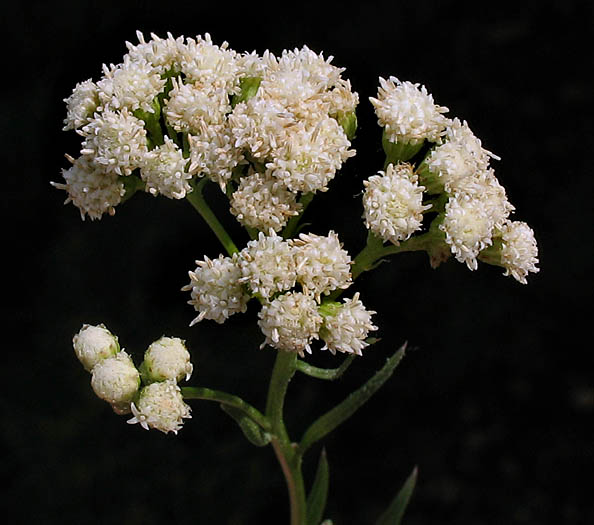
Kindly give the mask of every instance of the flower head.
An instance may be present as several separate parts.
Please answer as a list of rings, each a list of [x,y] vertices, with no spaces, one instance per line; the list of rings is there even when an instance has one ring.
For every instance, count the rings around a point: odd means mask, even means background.
[[[192,189],[189,183],[191,176],[185,169],[187,161],[183,156],[183,152],[169,137],[165,136],[163,145],[158,146],[144,155],[142,162],[140,175],[146,186],[146,191],[155,196],[160,194],[172,199],[183,199]]]
[[[322,350],[327,349],[334,354],[336,351],[362,355],[362,350],[370,344],[366,340],[370,331],[377,330],[377,326],[373,325],[370,318],[377,312],[367,310],[359,298],[358,291],[351,299],[345,299],[341,305],[335,303],[333,308],[326,309],[320,335],[325,344]],[[324,313],[324,304],[321,309]]]
[[[163,336],[149,346],[144,355],[144,361],[141,367],[142,378],[147,383],[162,381],[169,379],[174,380],[178,382],[184,379],[188,380],[192,374],[193,366],[190,360],[190,355],[185,345],[185,342],[178,338]]]
[[[381,171],[364,182],[365,190],[363,197],[364,215],[366,227],[384,240],[397,244],[401,241],[407,239],[422,226],[423,212],[431,208],[431,205],[422,205],[424,187],[419,185],[417,175],[413,173],[411,165],[405,163],[396,165],[388,164],[385,173]]]
[[[152,105],[154,99],[163,89],[166,82],[152,65],[143,58],[132,60],[130,56],[126,55],[123,62],[117,65],[103,66],[103,78],[97,84],[99,98],[102,106],[114,110],[126,108],[132,111],[139,109],[150,113],[154,112]]]
[[[260,231],[258,238],[249,242],[245,248],[239,253],[238,262],[242,276],[238,282],[247,284],[253,293],[257,293],[267,299],[277,292],[288,290],[295,285],[296,277],[296,270],[293,250],[290,244],[272,230],[266,235]]]
[[[504,275],[511,275],[518,281],[523,284],[527,284],[526,277],[529,272],[536,273],[539,271],[538,265],[538,248],[533,231],[525,222],[517,221],[507,221],[503,226],[501,230],[501,263],[505,269]]]
[[[97,85],[89,79],[81,83],[77,83],[72,93],[68,98],[64,99],[67,107],[67,115],[64,121],[65,126],[62,130],[70,130],[79,128],[87,123],[92,116],[99,105],[99,101]]]
[[[242,225],[264,231],[273,230],[277,233],[285,226],[290,217],[298,215],[301,206],[296,199],[296,194],[288,190],[280,181],[268,174],[253,172],[241,178],[239,186],[230,199],[231,205],[230,211]]]
[[[469,269],[477,270],[477,257],[479,252],[492,244],[492,235],[494,224],[484,203],[479,199],[474,198],[466,194],[459,194],[449,199],[446,205],[444,219],[439,228],[444,232],[446,237],[445,241],[450,247],[452,253],[459,262],[466,263]]]
[[[120,349],[117,336],[113,335],[102,323],[96,326],[84,324],[80,330],[73,338],[73,345],[75,353],[77,357],[87,371],[91,372],[94,366],[102,360],[115,356]]]
[[[262,332],[266,337],[265,341],[261,346],[268,344],[279,350],[296,352],[303,356],[304,351],[311,353],[310,345],[313,339],[318,339],[318,333],[322,324],[322,318],[317,309],[317,303],[312,297],[300,292],[289,292],[276,298],[270,303],[264,305],[259,313],[259,319],[258,323]]]
[[[131,358],[125,351],[121,351],[112,357],[107,358],[100,361],[92,368],[92,375],[91,384],[94,391],[98,397],[114,405],[118,406],[129,404],[136,394],[140,385],[140,375]]]
[[[237,256],[227,257],[221,255],[216,259],[210,259],[206,256],[204,261],[196,261],[197,267],[193,272],[188,272],[191,280],[182,290],[191,292],[191,299],[188,303],[194,306],[199,315],[191,322],[190,326],[204,319],[214,320],[218,323],[222,323],[232,315],[239,312],[245,312],[250,297],[245,291],[240,282],[242,272],[237,261]]]
[[[65,183],[50,182],[53,186],[66,191],[68,195],[65,204],[72,202],[79,210],[83,221],[87,215],[93,220],[101,218],[105,212],[114,216],[116,206],[120,203],[125,193],[125,189],[117,174],[112,172],[106,172],[96,166],[86,157],[80,157],[76,160],[71,157],[67,156],[72,165],[68,170],[63,169],[62,173]]]
[[[170,379],[162,382],[152,383],[141,390],[138,401],[131,404],[132,418],[128,420],[129,425],[138,423],[145,429],[157,429],[164,433],[174,432],[176,435],[183,425],[183,419],[191,418],[190,407],[183,400],[181,390],[174,380]]]
[[[431,142],[438,142],[446,126],[447,120],[443,115],[449,108],[436,105],[424,86],[407,81],[403,82],[392,76],[387,80],[380,77],[380,85],[377,98],[370,97],[370,101],[374,106],[380,127],[384,127],[386,136],[390,142],[416,144],[426,139]]]
[[[300,234],[298,239],[292,240],[296,267],[297,280],[302,286],[304,292],[312,295],[319,301],[321,294],[327,294],[338,288],[345,289],[352,283],[351,268],[352,261],[347,251],[343,249],[337,234],[332,231],[326,236],[321,236],[313,234]]]
[[[107,109],[100,114],[96,114],[82,129],[76,131],[84,137],[81,153],[92,163],[103,170],[109,172],[113,172],[119,175],[129,175],[135,169],[141,166],[143,158],[147,151],[146,131],[143,122],[131,114],[126,107],[119,111],[114,111]]]

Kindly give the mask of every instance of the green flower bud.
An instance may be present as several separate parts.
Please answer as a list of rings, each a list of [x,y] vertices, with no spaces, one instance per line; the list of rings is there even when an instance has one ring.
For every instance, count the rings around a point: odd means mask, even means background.
[[[91,372],[94,366],[99,362],[110,357],[116,355],[120,348],[118,342],[118,338],[115,336],[102,324],[95,326],[84,324],[80,331],[73,338],[73,345],[75,353],[77,357],[87,371]]]
[[[190,355],[185,346],[184,341],[178,338],[162,337],[151,344],[145,353],[144,360],[140,368],[143,381],[147,384],[171,379],[178,382],[185,378],[187,381],[192,374],[193,366],[190,360]]]
[[[382,136],[382,144],[386,157],[386,164],[397,164],[400,162],[405,162],[409,160],[413,157],[420,151],[424,144],[424,140],[408,142],[399,141],[397,142],[392,142],[387,138],[385,129]]]

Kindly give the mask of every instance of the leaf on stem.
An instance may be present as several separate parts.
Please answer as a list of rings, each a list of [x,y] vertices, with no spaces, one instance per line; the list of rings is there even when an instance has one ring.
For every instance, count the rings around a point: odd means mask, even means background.
[[[253,444],[260,447],[265,446],[271,441],[271,437],[269,433],[262,430],[263,429],[250,418],[246,416],[245,412],[229,405],[221,404],[220,408],[235,420],[248,440]]]
[[[393,356],[389,358],[384,366],[377,372],[362,386],[351,394],[342,402],[316,420],[306,431],[303,436],[299,446],[299,451],[301,455],[313,444],[328,434],[346,420],[370,398],[387,380],[392,375],[405,353],[406,342]]]
[[[353,362],[356,356],[352,354],[346,358],[339,367],[332,369],[321,368],[310,365],[304,361],[297,360],[296,365],[297,370],[309,376],[326,380],[335,380],[341,377]]]
[[[307,498],[307,525],[319,525],[325,509],[327,499],[329,482],[329,468],[325,448],[321,453],[314,481],[310,492]]]
[[[416,482],[418,469],[417,469],[416,465],[412,472],[407,479],[404,484],[390,504],[388,508],[380,517],[376,523],[376,525],[400,525],[403,516],[415,486]]]

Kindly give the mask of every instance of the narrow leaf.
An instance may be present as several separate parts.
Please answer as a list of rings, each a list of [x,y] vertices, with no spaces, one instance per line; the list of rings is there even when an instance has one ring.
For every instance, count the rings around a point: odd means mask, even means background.
[[[330,380],[335,380],[341,377],[352,363],[356,356],[351,353],[338,368],[330,369],[321,368],[310,365],[304,361],[298,360],[296,364],[297,366],[297,370],[305,374],[319,379]]]
[[[323,449],[321,453],[314,481],[310,492],[307,498],[307,521],[308,525],[319,525],[322,519],[327,500],[329,481],[329,469],[325,449]]]
[[[415,486],[418,472],[417,467],[415,467],[394,499],[393,499],[388,508],[380,517],[376,523],[376,525],[400,525],[403,516]]]
[[[301,455],[313,444],[328,434],[346,420],[370,398],[390,377],[398,365],[405,353],[406,342],[393,356],[389,358],[384,366],[377,372],[362,386],[357,390],[352,393],[343,401],[318,419],[307,429],[302,438],[299,449]]]
[[[245,412],[229,405],[221,404],[220,408],[235,420],[248,440],[253,444],[260,447],[265,446],[270,442],[271,438],[270,434],[262,430],[263,429],[250,418],[246,416]]]

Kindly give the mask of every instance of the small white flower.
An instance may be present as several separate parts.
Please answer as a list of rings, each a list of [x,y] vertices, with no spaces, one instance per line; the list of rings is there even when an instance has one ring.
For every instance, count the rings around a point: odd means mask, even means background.
[[[132,60],[129,55],[125,55],[123,63],[116,65],[111,64],[109,68],[103,64],[103,78],[97,83],[99,98],[103,107],[114,110],[119,110],[126,108],[132,111],[139,109],[149,112],[154,112],[152,105],[154,99],[163,89],[166,82],[155,68],[143,58]]]
[[[389,164],[385,172],[381,171],[364,182],[365,190],[363,197],[364,215],[366,227],[384,240],[398,245],[400,241],[407,239],[422,226],[423,212],[431,208],[431,205],[422,205],[424,187],[419,185],[417,175],[413,173],[411,164],[403,163],[397,165]]]
[[[97,363],[103,360],[114,356],[120,349],[117,336],[114,336],[102,323],[96,326],[84,324],[80,330],[73,338],[73,346],[76,355],[86,370],[90,372]]]
[[[377,98],[370,97],[370,101],[374,106],[379,125],[385,128],[385,134],[390,142],[399,143],[417,144],[426,139],[431,142],[438,142],[446,126],[447,120],[442,114],[448,111],[448,108],[436,105],[432,97],[423,86],[406,81],[403,82],[392,76],[387,80],[380,77],[380,85]]]
[[[294,248],[294,254],[296,267],[297,281],[302,285],[304,293],[313,295],[319,301],[322,294],[328,294],[332,291],[339,288],[343,289],[347,288],[352,284],[351,267],[352,261],[347,251],[343,249],[337,234],[332,231],[326,236],[321,236],[313,234],[300,234],[299,238],[291,241]]]
[[[518,281],[523,284],[527,284],[526,277],[529,272],[536,273],[539,271],[538,265],[538,249],[533,230],[524,222],[518,221],[507,221],[503,226],[501,232],[502,241],[501,252],[501,263],[505,269],[505,276],[511,275]]]
[[[155,70],[162,74],[172,70],[177,72],[181,69],[179,63],[180,57],[179,49],[184,47],[183,37],[174,38],[170,33],[167,33],[167,38],[163,39],[151,32],[151,39],[147,42],[141,32],[137,30],[136,34],[139,42],[136,46],[128,42],[125,43],[129,51],[128,56],[134,61],[145,60],[151,64]]]
[[[144,361],[141,367],[142,378],[146,382],[156,382],[170,379],[178,382],[185,378],[187,381],[191,376],[194,367],[190,361],[190,354],[186,348],[184,341],[179,338],[163,336],[149,346],[144,355]]]
[[[311,353],[310,345],[314,339],[318,339],[318,334],[323,320],[317,309],[317,303],[312,297],[300,292],[289,292],[278,297],[268,304],[264,304],[259,314],[259,325],[266,338],[261,347],[268,345],[280,350],[296,352],[303,356],[304,351]]]
[[[68,98],[64,99],[67,107],[67,116],[64,121],[65,126],[62,130],[70,130],[79,128],[87,123],[93,115],[99,104],[98,90],[96,84],[90,79],[81,83],[77,83],[72,93]]]
[[[162,382],[156,382],[144,387],[141,391],[138,401],[131,404],[132,418],[127,421],[130,425],[138,423],[146,430],[153,428],[165,433],[172,432],[176,434],[182,428],[184,419],[191,418],[191,409],[183,400],[181,390],[174,380],[166,380]]]
[[[261,174],[257,172],[253,172],[239,180],[240,184],[230,199],[230,211],[242,225],[265,231],[272,229],[278,233],[287,223],[290,217],[298,215],[301,206],[296,199],[296,194],[290,191],[277,179],[267,174]]]
[[[322,349],[328,349],[333,355],[337,351],[362,355],[362,349],[370,345],[366,341],[370,331],[377,330],[377,326],[373,325],[370,318],[377,312],[367,310],[359,298],[359,293],[356,293],[352,299],[344,299],[343,304],[337,305],[330,314],[324,316],[324,323],[320,332],[320,336],[324,340],[325,344]]]
[[[105,110],[100,114],[96,114],[82,129],[77,130],[84,140],[82,145],[81,154],[89,159],[92,163],[106,171],[113,172],[119,175],[129,175],[135,169],[141,166],[143,158],[147,151],[146,131],[143,122],[131,114],[125,107],[122,111]]]
[[[295,285],[296,277],[295,263],[293,250],[290,244],[270,229],[268,236],[260,231],[258,239],[248,242],[247,246],[239,253],[238,262],[242,275],[238,282],[247,284],[252,292],[258,294],[267,299],[277,292],[288,290]]]
[[[225,89],[229,94],[238,92],[239,80],[239,66],[236,59],[237,53],[229,48],[227,42],[223,42],[220,46],[214,45],[210,36],[207,32],[203,37],[199,35],[195,39],[187,38],[186,43],[178,48],[180,57],[181,69],[190,81],[202,84],[214,84]]]
[[[332,117],[324,117],[314,123],[299,123],[289,129],[284,141],[276,145],[271,154],[271,160],[265,165],[271,174],[278,179],[288,188],[292,191],[311,192],[326,191],[328,183],[333,179],[336,173],[347,159],[355,155],[355,151],[349,149],[350,143],[342,127]]]
[[[191,292],[191,300],[187,303],[193,305],[199,315],[191,322],[190,327],[206,318],[221,324],[233,314],[240,312],[245,312],[250,297],[245,291],[240,282],[242,275],[241,270],[237,263],[237,256],[227,257],[221,255],[216,259],[210,259],[206,256],[204,261],[196,261],[197,267],[193,272],[188,272],[191,280],[182,290]]]
[[[63,169],[62,173],[65,183],[50,182],[54,187],[66,191],[68,195],[65,204],[72,202],[79,210],[83,221],[87,215],[93,220],[101,218],[104,212],[114,216],[116,206],[120,203],[125,193],[124,185],[119,179],[118,175],[112,172],[106,172],[92,164],[88,158],[82,157],[77,159],[67,156],[72,165],[68,170]]]
[[[172,199],[183,199],[192,189],[188,181],[193,177],[185,171],[185,167],[188,163],[187,159],[183,159],[183,152],[169,137],[165,136],[163,145],[157,147],[145,154],[143,158],[140,175],[146,186],[146,191],[155,196],[161,194]]]
[[[114,405],[124,405],[131,402],[137,392],[140,385],[140,375],[131,358],[125,351],[120,351],[115,356],[104,359],[100,361],[93,367],[92,372],[91,386],[98,397]]]
[[[205,175],[214,182],[218,184],[223,192],[233,173],[233,169],[241,163],[244,159],[241,149],[237,147],[229,125],[226,123],[211,125],[203,124],[197,135],[189,135],[190,151],[190,164],[188,171],[199,176]]]
[[[470,270],[477,270],[477,256],[479,252],[492,244],[493,222],[483,202],[466,194],[459,194],[450,198],[446,205],[444,221],[438,226],[445,234],[445,240],[457,260],[466,264]]]
[[[169,92],[169,98],[164,109],[168,123],[178,132],[184,132],[197,133],[205,126],[220,124],[224,122],[226,113],[231,111],[228,94],[225,89],[211,84],[202,85],[198,84],[184,83],[172,78],[173,89]]]

